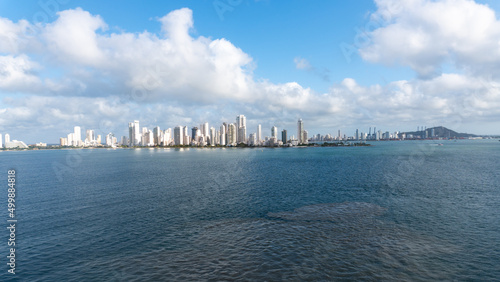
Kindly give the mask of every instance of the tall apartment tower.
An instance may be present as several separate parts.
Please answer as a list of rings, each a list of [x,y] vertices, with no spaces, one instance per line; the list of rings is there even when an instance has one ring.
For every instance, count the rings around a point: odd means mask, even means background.
[[[261,125],[259,124],[257,128],[256,138],[256,142],[259,143],[260,143],[262,139],[261,132]]]
[[[74,139],[76,142],[78,147],[78,143],[80,143],[82,139],[81,138],[81,128],[79,126],[75,126],[74,129]]]
[[[245,143],[246,141],[246,117],[243,115],[238,115],[236,118],[236,133],[237,143]]]
[[[234,124],[230,124],[228,125],[227,140],[227,144],[229,145],[233,145],[237,142],[236,137],[236,125]]]
[[[220,145],[225,146],[226,144],[226,127],[223,123],[223,125],[221,125],[220,130]]]
[[[281,135],[283,136],[281,137],[282,139],[283,144],[286,144],[287,142],[287,130],[285,129],[283,129]]]
[[[273,126],[271,129],[271,137],[276,138],[277,140],[278,136],[278,130],[276,126]]]
[[[141,140],[141,134],[140,132],[139,121],[137,120],[134,121],[129,123],[129,146],[135,146],[140,144]]]
[[[174,129],[174,144],[177,145],[183,145],[184,137],[184,127],[180,126],[176,126]]]
[[[302,119],[299,119],[297,125],[297,129],[298,143],[300,144],[305,142],[303,138],[304,130],[304,125]]]

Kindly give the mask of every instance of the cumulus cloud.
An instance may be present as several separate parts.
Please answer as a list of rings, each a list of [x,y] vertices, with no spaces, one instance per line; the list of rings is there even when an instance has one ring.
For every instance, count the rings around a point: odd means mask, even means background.
[[[383,18],[387,20],[387,24],[368,32],[368,44],[359,50],[362,58],[368,61],[390,65],[397,64],[408,66],[415,70],[421,78],[429,78],[440,75],[442,64],[450,62],[458,69],[471,74],[499,77],[492,71],[500,66],[500,23],[497,19],[494,11],[487,6],[470,0],[450,0],[436,1],[422,0],[408,1],[386,0],[376,0],[378,10],[372,14],[372,21]]]

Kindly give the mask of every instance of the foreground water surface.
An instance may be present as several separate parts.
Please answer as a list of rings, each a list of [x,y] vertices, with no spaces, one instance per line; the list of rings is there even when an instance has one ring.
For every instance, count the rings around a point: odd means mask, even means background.
[[[0,177],[3,188],[0,197],[4,222],[0,247],[2,266],[0,280],[5,281],[14,277],[8,273],[7,186],[7,170],[16,169],[16,278],[27,281],[140,281],[149,280],[188,281],[211,280],[285,280],[289,281],[353,279],[384,280],[492,280],[500,278],[500,183],[500,142],[496,140],[443,141],[442,147],[433,141],[376,142],[372,147],[354,147],[250,149],[103,149],[0,152]]]

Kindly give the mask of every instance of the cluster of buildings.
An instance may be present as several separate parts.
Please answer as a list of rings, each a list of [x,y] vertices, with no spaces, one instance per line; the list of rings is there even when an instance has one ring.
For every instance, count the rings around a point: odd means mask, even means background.
[[[0,136],[0,148],[13,149],[17,148],[24,149],[29,147],[22,141],[14,140],[12,140],[10,139],[10,135],[7,133],[6,132],[3,140],[2,135],[1,133]],[[5,142],[2,141],[5,140]]]
[[[302,118],[297,121],[297,137],[289,135],[287,129],[282,129],[280,133],[275,125],[270,130],[270,136],[263,136],[260,123],[254,132],[247,134],[247,121],[245,115],[237,115],[234,123],[224,122],[216,127],[210,126],[208,122],[190,128],[180,125],[162,130],[158,125],[151,130],[146,127],[140,127],[140,122],[136,120],[128,124],[128,136],[123,136],[118,140],[112,132],[105,136],[105,146],[110,147],[122,146],[135,147],[176,146],[265,146],[273,147],[278,146],[294,146],[318,142],[367,141],[390,140],[397,139],[404,140],[407,136],[397,131],[392,133],[374,129],[370,127],[368,133],[360,132],[357,128],[353,136],[348,136],[339,130],[336,136],[328,134],[324,135],[319,134],[309,137]],[[60,138],[60,146],[85,147],[92,147],[103,146],[101,135],[96,135],[94,130],[86,130],[85,139],[82,138],[82,132],[80,126],[75,126],[73,131],[65,137]],[[410,139],[416,136],[408,136]]]
[[[256,131],[247,136],[247,130],[246,117],[243,115],[238,115],[234,123],[229,123],[225,122],[216,127],[210,127],[207,122],[191,128],[179,125],[173,128],[162,130],[158,126],[151,130],[145,127],[141,128],[137,120],[129,123],[129,136],[123,136],[118,144],[132,147],[137,146],[237,146],[242,144],[250,146],[290,146],[308,143],[307,133],[304,129],[304,125],[301,119],[298,122],[298,138],[292,137],[288,139],[287,130],[283,129],[280,136],[278,130],[275,126],[271,128],[271,136],[263,136],[261,125],[259,124]]]
[[[82,134],[81,127],[75,125],[74,131],[69,133],[66,137],[60,137],[60,146],[86,147],[96,147],[102,144],[101,135],[96,135],[94,130],[90,129],[86,130],[86,134],[85,139],[82,139]]]

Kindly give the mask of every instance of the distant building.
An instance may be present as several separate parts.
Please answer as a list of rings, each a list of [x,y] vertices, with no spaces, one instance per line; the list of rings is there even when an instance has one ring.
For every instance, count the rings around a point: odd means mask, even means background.
[[[277,140],[278,136],[278,130],[276,126],[273,126],[271,129],[271,137],[276,138]]]
[[[257,128],[256,136],[256,140],[257,144],[261,144],[260,143],[262,139],[261,130],[261,125],[259,124]]]
[[[184,127],[180,126],[176,126],[174,129],[174,144],[177,145],[183,145],[184,141]]]
[[[141,138],[139,122],[140,121],[136,120],[130,123],[129,124],[129,136],[128,140],[129,142],[129,146],[136,146],[140,144]]]
[[[172,142],[172,132],[171,128],[169,128],[165,130],[163,136],[163,146],[169,146]]]
[[[10,136],[7,132],[5,135],[5,143],[10,142]]]
[[[286,144],[288,139],[287,138],[287,130],[283,129],[281,133],[281,139],[284,145],[285,144]]]
[[[234,124],[229,124],[228,127],[227,138],[228,136],[227,145],[232,145],[232,146],[236,145],[237,140],[236,139],[236,125]]]
[[[304,125],[302,119],[299,119],[297,124],[297,128],[298,142],[299,144],[304,143],[303,135],[304,131]]]
[[[209,141],[209,145],[211,146],[215,146],[217,142],[216,141],[217,137],[216,139],[216,131],[214,127],[212,127],[210,128]]]
[[[68,146],[68,139],[63,137],[61,137],[60,140],[60,146]]]
[[[81,128],[79,126],[75,126],[74,129],[74,140],[75,146],[80,146],[80,142],[82,141],[81,136]]]
[[[2,134],[0,134],[0,148],[3,148],[3,145]]]
[[[220,126],[220,140],[219,144],[223,146],[227,145],[226,144],[226,133],[225,126],[224,124]]]
[[[243,115],[238,115],[236,118],[236,133],[237,143],[246,143],[246,117]]]
[[[28,147],[23,141],[13,140],[12,141],[8,140],[10,141],[5,143],[5,148],[10,149],[19,148],[23,149]]]

